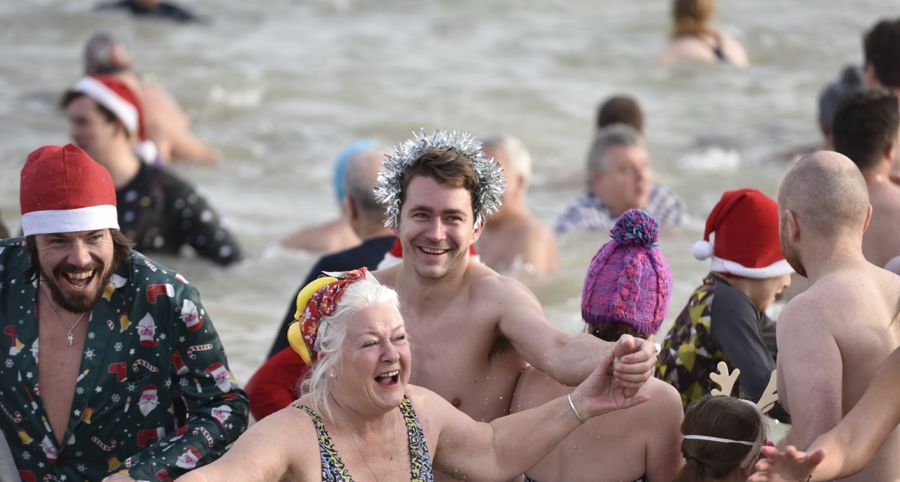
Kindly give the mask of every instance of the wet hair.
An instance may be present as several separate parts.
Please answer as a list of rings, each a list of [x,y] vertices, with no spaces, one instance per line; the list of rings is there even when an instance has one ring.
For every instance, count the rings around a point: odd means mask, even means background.
[[[618,123],[622,123],[630,126],[640,133],[643,133],[643,115],[640,106],[636,100],[630,96],[618,95],[609,98],[600,105],[597,114],[596,125],[598,129],[602,129],[607,126]]]
[[[683,36],[694,36],[709,32],[709,28],[707,25],[713,16],[715,8],[715,0],[673,0],[672,14],[674,24],[672,37],[675,38]]]
[[[647,335],[641,333],[628,324],[621,322],[611,322],[600,325],[596,325],[586,324],[586,332],[605,341],[616,342],[623,335],[627,334],[636,338],[647,339]]]
[[[854,94],[848,98],[839,106],[834,118],[832,136],[835,150],[848,157],[862,170],[872,167],[880,162],[889,143],[896,142],[900,123],[900,106],[896,97],[890,92],[878,90],[869,90]]]
[[[589,172],[602,171],[607,167],[607,159],[609,151],[615,147],[644,146],[639,132],[629,125],[618,123],[607,126],[598,131],[589,150],[587,160]]]
[[[360,311],[368,306],[386,305],[399,310],[399,300],[396,291],[379,283],[370,273],[363,278],[354,282],[346,287],[333,314],[322,318],[319,323],[317,339],[318,357],[309,371],[307,378],[300,383],[300,396],[309,395],[310,399],[309,405],[313,410],[333,421],[330,397],[333,385],[337,381],[332,375],[340,365],[342,358],[342,346],[346,337],[348,325],[355,319]]]
[[[818,120],[821,130],[826,134],[831,134],[833,129],[833,122],[836,110],[841,103],[851,95],[864,89],[864,74],[862,68],[857,66],[849,65],[844,67],[838,79],[826,86],[821,92],[818,98]]]
[[[114,272],[129,259],[133,248],[133,243],[117,229],[109,229],[110,234],[113,242],[113,260],[110,272]],[[30,257],[30,266],[24,271],[24,275],[27,281],[31,282],[36,280],[40,273],[40,263],[35,239],[35,235],[25,237],[26,248]]]
[[[673,482],[704,482],[724,478],[737,469],[750,457],[752,462],[752,450],[758,451],[766,437],[762,415],[756,406],[748,402],[733,397],[708,395],[688,405],[681,428],[682,435],[696,435],[723,438],[737,441],[756,442],[755,446],[733,443],[686,439],[682,441],[681,450],[686,462]]]
[[[406,195],[410,183],[414,177],[428,177],[443,185],[456,188],[463,188],[469,192],[471,200],[473,213],[475,213],[476,192],[479,181],[471,161],[453,150],[430,150],[416,159],[403,175],[400,197],[401,206],[405,201]]]
[[[510,170],[520,175],[526,180],[530,178],[532,170],[532,160],[530,154],[521,140],[513,136],[507,135],[495,135],[481,139],[483,151],[494,150],[503,151],[506,155]]]
[[[873,67],[875,75],[880,83],[884,86],[892,88],[900,88],[900,46],[900,17],[891,20],[885,19],[880,21],[866,33],[863,40],[865,64]]]
[[[122,123],[121,119],[109,109],[86,94],[82,92],[71,90],[67,90],[63,95],[60,101],[60,108],[67,109],[70,104],[81,97],[87,97],[94,101],[94,103],[101,115],[109,122],[115,122]],[[128,129],[125,129],[126,135],[130,135]]]

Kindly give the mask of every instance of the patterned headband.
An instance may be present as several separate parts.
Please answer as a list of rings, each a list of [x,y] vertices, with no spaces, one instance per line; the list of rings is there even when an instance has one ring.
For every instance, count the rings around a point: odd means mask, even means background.
[[[288,329],[288,341],[307,366],[314,364],[319,349],[318,340],[320,330],[320,325],[324,317],[333,315],[342,296],[349,285],[366,277],[368,270],[364,267],[359,269],[340,274],[339,277],[327,276],[316,279],[305,286],[297,296],[297,309],[294,315],[295,320]],[[321,325],[321,329],[324,333],[326,325]]]
[[[418,133],[413,133],[414,137],[395,146],[393,150],[384,157],[383,168],[379,175],[374,191],[376,199],[386,208],[386,217],[385,226],[394,228],[399,225],[402,186],[404,174],[423,154],[435,150],[453,151],[470,161],[478,179],[478,185],[474,194],[473,203],[476,227],[500,209],[505,186],[499,164],[491,159],[486,158],[479,142],[470,133],[463,131],[444,131],[438,130],[427,136],[421,128]]]

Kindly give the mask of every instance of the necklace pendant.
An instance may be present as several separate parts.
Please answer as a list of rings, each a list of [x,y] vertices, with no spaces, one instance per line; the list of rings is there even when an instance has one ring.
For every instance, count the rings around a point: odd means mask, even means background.
[[[74,344],[74,336],[70,331],[67,335],[67,341],[69,346],[73,346]]]

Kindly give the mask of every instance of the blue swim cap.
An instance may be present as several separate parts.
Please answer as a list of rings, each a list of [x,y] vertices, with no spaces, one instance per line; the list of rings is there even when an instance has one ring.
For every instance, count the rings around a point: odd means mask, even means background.
[[[333,182],[338,201],[341,202],[345,194],[344,185],[344,181],[348,160],[355,155],[377,144],[372,140],[366,139],[362,139],[345,148],[338,154],[333,175]]]

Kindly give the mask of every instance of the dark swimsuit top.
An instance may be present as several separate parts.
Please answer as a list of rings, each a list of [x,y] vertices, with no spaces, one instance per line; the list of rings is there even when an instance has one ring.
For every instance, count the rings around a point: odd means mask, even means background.
[[[408,398],[404,397],[400,407],[401,412],[407,432],[411,471],[410,478],[411,482],[435,482],[429,454],[424,435],[417,417]],[[315,425],[319,447],[322,471],[321,476],[323,482],[352,482],[353,480],[343,463],[328,433],[320,416],[309,407],[299,404],[293,404],[292,407],[304,410],[310,417]]]

